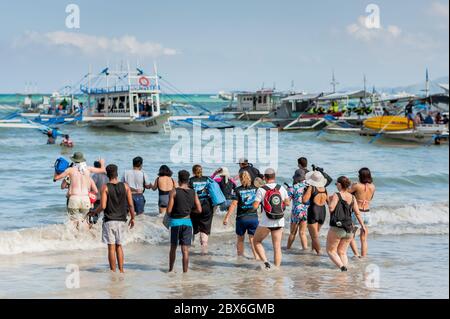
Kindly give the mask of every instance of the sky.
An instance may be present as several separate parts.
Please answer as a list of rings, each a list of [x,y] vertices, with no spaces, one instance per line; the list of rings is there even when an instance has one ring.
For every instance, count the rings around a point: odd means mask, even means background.
[[[313,1],[293,0],[268,1],[264,0],[131,0],[125,1],[89,0],[42,0],[38,1],[0,0],[0,93],[24,93],[27,83],[32,83],[41,92],[50,93],[77,82],[88,72],[90,64],[95,72],[99,72],[107,65],[113,68],[129,63],[151,71],[154,62],[158,64],[159,74],[184,93],[213,93],[223,90],[256,90],[263,86],[283,90],[290,89],[293,81],[296,91],[316,92],[329,90],[332,70],[340,84],[337,88],[363,86],[363,74],[367,75],[368,86],[384,87],[414,84],[424,80],[425,69],[429,67],[431,79],[449,75],[449,0],[317,0]],[[80,10],[80,29],[69,29],[66,24],[68,4],[76,4]],[[373,13],[366,13],[368,4],[376,4],[379,9],[380,24],[378,29]]]

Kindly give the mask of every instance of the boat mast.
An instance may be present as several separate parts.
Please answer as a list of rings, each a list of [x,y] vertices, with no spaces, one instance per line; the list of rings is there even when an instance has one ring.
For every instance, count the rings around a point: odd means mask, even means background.
[[[429,71],[427,67],[426,72],[426,86],[425,91],[427,99],[428,98],[430,94],[430,88]]]
[[[128,81],[128,86],[129,98],[128,96],[129,101],[130,117],[134,117],[135,115],[135,111],[134,113],[135,107],[134,98],[134,94],[132,94],[131,85],[131,73],[130,64],[128,60],[127,63]],[[138,108],[139,108],[139,106],[137,105]],[[138,109],[138,111],[139,113],[139,109]]]
[[[87,106],[89,110],[91,106],[91,94],[90,96],[91,88],[91,79],[92,69],[92,65],[89,65],[88,76],[88,104]],[[92,114],[92,111],[88,111],[91,112]],[[80,111],[83,112],[83,110]]]
[[[332,86],[332,90],[333,92],[331,93],[336,93],[336,86],[340,84],[336,81],[335,74],[335,72],[333,68],[332,73],[332,82],[330,83]]]
[[[364,89],[364,99],[368,98],[367,97],[366,95],[367,89],[367,81],[366,74],[363,75]]]
[[[160,114],[160,100],[159,83],[159,79],[158,70],[156,62],[154,62],[155,83],[156,86],[155,91],[157,92],[156,95],[156,105],[157,109],[155,113],[158,115]]]

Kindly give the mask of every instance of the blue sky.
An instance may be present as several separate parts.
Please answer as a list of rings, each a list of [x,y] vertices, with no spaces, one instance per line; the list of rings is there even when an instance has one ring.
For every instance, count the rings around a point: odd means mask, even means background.
[[[264,83],[271,88],[275,82],[278,89],[289,89],[293,80],[297,90],[313,91],[328,90],[332,68],[342,87],[362,85],[363,72],[367,74],[369,85],[384,86],[407,85],[423,81],[425,68],[429,67],[432,78],[447,76],[449,67],[449,0],[374,0],[370,1],[352,0],[323,0],[311,1],[289,0],[270,1],[262,0],[221,1],[211,0],[139,0],[117,1],[95,0],[73,0],[9,1],[1,0],[0,8],[0,92],[23,92],[26,82],[36,83],[40,91],[51,92],[79,80],[88,70],[89,64],[99,71],[109,62],[110,66],[120,65],[121,61],[139,62],[147,70],[157,61],[160,73],[183,92],[203,92],[212,93],[221,90],[258,89]],[[366,29],[364,19],[366,6],[372,2],[380,7],[381,29]],[[65,28],[66,6],[71,3],[79,5],[81,12],[81,28],[76,30]]]

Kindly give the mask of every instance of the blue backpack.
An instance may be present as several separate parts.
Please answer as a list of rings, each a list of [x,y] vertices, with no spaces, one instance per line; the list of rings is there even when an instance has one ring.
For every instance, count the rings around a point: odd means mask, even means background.
[[[70,163],[65,159],[61,157],[62,158],[58,158],[55,163],[54,166],[56,174],[61,174],[65,172],[70,166]]]

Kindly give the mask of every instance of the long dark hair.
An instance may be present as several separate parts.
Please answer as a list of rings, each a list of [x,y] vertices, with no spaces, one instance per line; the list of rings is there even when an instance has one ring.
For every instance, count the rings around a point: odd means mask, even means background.
[[[373,180],[371,172],[369,168],[361,168],[359,172],[359,179],[360,183],[365,184],[372,184],[373,182]]]
[[[158,176],[161,177],[172,177],[173,175],[173,173],[167,165],[162,165],[159,170]]]

